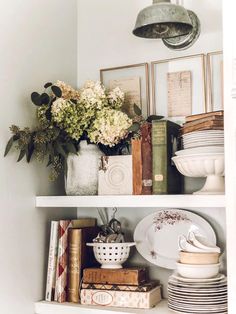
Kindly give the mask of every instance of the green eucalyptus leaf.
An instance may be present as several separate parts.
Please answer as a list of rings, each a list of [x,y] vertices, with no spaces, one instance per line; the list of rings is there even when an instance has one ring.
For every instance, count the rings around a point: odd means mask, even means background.
[[[48,105],[50,101],[50,98],[48,94],[46,93],[42,93],[40,97],[42,105],[43,104],[44,105]]]
[[[45,113],[45,115],[48,121],[51,121],[52,116],[51,112],[51,108],[49,108]]]
[[[66,153],[63,148],[61,144],[59,142],[55,142],[55,148],[57,152],[61,155],[66,158],[67,157]]]
[[[41,106],[42,104],[41,97],[39,93],[35,92],[34,91],[31,95],[31,99],[33,103],[37,106]]]
[[[59,98],[62,96],[62,92],[60,88],[58,86],[54,85],[50,87],[52,88],[51,89],[55,96]]]
[[[24,157],[26,154],[26,150],[24,149],[23,148],[20,152],[19,156],[17,160],[17,162],[21,161]]]
[[[50,154],[49,157],[48,162],[46,167],[49,167],[52,163],[52,158]]]
[[[133,123],[129,129],[127,130],[130,132],[137,132],[140,128],[140,127],[139,123],[135,123],[137,122]]]
[[[136,115],[141,116],[142,112],[140,108],[135,104],[133,104],[133,108]]]
[[[35,145],[34,147],[33,139],[28,146],[26,152],[26,159],[28,163],[29,163],[32,157],[34,151]]]
[[[51,157],[51,159],[53,159],[55,155],[54,148],[52,144],[53,143],[48,143],[47,146],[49,153],[49,154]]]
[[[164,118],[164,116],[156,115],[150,115],[147,119],[146,121],[151,123],[151,122],[155,120],[159,120],[163,118]]]
[[[66,145],[65,146],[68,151],[68,152],[76,154],[77,152],[77,150],[74,144],[70,143],[66,143]]]
[[[45,84],[44,87],[46,89],[53,85],[51,82],[49,82]]]
[[[14,136],[12,136],[9,140],[6,146],[5,150],[4,157],[8,154],[13,144],[14,140]]]

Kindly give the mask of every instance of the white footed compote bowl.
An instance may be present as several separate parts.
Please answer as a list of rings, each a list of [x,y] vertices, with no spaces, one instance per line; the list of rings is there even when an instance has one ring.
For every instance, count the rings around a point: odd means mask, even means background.
[[[172,158],[179,172],[185,176],[190,177],[206,177],[206,182],[202,189],[192,194],[210,194],[214,195],[219,194],[224,194],[225,189],[224,178],[224,153],[201,153],[199,154],[185,155],[177,156]]]

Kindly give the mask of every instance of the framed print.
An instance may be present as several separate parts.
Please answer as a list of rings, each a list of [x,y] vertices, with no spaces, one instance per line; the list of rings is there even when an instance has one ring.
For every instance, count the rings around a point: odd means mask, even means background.
[[[218,51],[216,52],[212,52],[207,54],[207,84],[208,94],[208,106],[210,111],[215,111],[224,109],[224,105],[223,98],[224,98],[223,89],[224,84],[223,81],[223,53],[222,51]]]
[[[157,61],[151,63],[152,89],[152,98],[153,102],[152,113],[166,117],[173,121],[182,124],[184,121],[186,116],[206,112],[206,92],[205,69],[205,58],[204,54],[200,54]]]
[[[111,68],[101,69],[100,72],[100,78],[105,87],[109,89],[112,89],[116,87],[120,87],[125,94],[125,104],[127,111],[132,110],[133,106],[131,105],[135,104],[140,107],[143,117],[146,118],[150,113],[149,88],[149,68],[147,63],[143,63],[137,64],[130,65]]]

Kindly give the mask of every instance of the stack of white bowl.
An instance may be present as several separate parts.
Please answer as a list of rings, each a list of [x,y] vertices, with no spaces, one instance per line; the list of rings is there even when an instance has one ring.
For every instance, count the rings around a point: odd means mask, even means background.
[[[206,177],[207,179],[205,184],[202,189],[193,194],[224,194],[225,189],[224,184],[224,132],[221,130],[207,130],[205,131],[201,131],[193,132],[182,135],[184,149],[179,151],[175,152],[176,156],[172,158],[179,172],[185,176],[190,177]]]
[[[178,312],[195,314],[200,313],[204,314],[213,313],[227,313],[227,280],[225,276],[219,273],[220,265],[219,261],[220,253],[220,248],[208,244],[204,238],[197,236],[191,231],[187,239],[185,236],[180,236],[179,240],[180,254],[180,259],[177,263],[177,271],[169,277],[168,288],[168,305],[170,309]]]

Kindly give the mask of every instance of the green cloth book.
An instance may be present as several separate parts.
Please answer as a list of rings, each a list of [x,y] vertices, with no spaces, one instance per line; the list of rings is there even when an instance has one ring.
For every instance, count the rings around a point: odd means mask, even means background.
[[[181,127],[177,124],[168,120],[154,120],[152,123],[152,144],[153,158],[152,162],[153,176],[153,194],[177,194],[181,193],[182,187],[182,182],[181,175],[178,171],[171,159],[174,155],[175,151],[179,149],[179,132]]]

